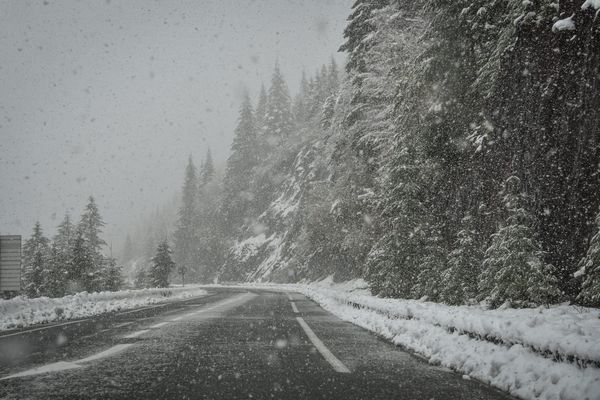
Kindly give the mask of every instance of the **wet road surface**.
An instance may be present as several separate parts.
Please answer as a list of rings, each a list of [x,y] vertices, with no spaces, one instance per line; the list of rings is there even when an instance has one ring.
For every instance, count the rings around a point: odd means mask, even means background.
[[[0,334],[0,399],[249,399],[511,399],[507,395],[476,381],[462,379],[461,375],[440,367],[433,366],[355,325],[340,320],[300,294],[256,290],[211,288],[207,296],[77,321]]]

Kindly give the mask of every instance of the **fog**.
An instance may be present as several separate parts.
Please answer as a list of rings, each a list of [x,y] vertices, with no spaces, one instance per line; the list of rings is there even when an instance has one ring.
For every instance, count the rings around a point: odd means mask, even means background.
[[[77,219],[90,194],[96,197],[106,224],[105,239],[118,245],[133,223],[174,197],[181,186],[187,156],[191,154],[198,162],[210,146],[218,168],[223,168],[228,154],[241,93],[246,86],[255,97],[260,82],[268,83],[274,64],[277,60],[293,93],[298,85],[302,68],[312,72],[333,55],[340,63],[343,57],[337,53],[351,0],[284,1],[280,0],[232,1],[217,0],[165,1],[0,1],[0,233],[29,235],[36,220],[41,222],[47,235],[51,235],[67,210]]]

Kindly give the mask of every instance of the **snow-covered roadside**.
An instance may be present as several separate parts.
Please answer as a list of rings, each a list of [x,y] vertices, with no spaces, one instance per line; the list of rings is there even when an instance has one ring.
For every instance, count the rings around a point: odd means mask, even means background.
[[[600,399],[600,310],[561,305],[548,308],[487,310],[479,306],[450,306],[424,301],[376,298],[370,294],[364,281],[355,281],[337,285],[327,281],[305,285],[252,285],[278,290],[294,290],[302,293],[342,319],[374,332],[396,344],[422,355],[432,363],[439,364],[488,383],[523,399],[546,399],[567,400]]]
[[[116,292],[107,292],[91,293],[83,292],[59,298],[51,298],[43,297],[32,299],[18,297],[8,300],[0,300],[0,331],[56,321],[82,318],[114,311],[131,309],[147,305],[184,299],[204,295],[208,292],[204,289],[194,286],[178,287],[132,290],[124,290]]]

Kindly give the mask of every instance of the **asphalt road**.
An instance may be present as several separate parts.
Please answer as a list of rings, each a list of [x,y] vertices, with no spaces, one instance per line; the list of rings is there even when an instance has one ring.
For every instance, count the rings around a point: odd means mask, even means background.
[[[258,290],[210,289],[208,296],[134,311],[110,314],[91,319],[0,334],[0,399],[61,399],[65,398],[128,399],[437,399],[511,399],[506,395],[476,381],[463,379],[461,375],[426,362],[356,326],[340,320],[300,294]]]

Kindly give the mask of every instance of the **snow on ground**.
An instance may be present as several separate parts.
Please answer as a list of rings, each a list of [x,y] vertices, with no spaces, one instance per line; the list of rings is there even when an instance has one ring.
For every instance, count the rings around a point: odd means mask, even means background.
[[[0,300],[0,331],[62,320],[77,319],[114,311],[131,309],[147,305],[178,300],[204,295],[206,291],[196,286],[188,286],[184,287],[178,287],[132,290],[124,290],[116,292],[107,292],[91,293],[83,292],[59,298],[53,298],[43,297],[31,299],[23,297],[18,297],[8,300]]]
[[[329,279],[318,283],[291,285],[254,285],[278,290],[299,291],[342,319],[372,331],[398,345],[422,355],[432,363],[447,367],[497,387],[523,399],[600,400],[600,310],[564,305],[531,309],[506,309],[488,310],[480,306],[451,306],[425,301],[380,298],[370,295],[367,284],[362,279],[337,285]]]

